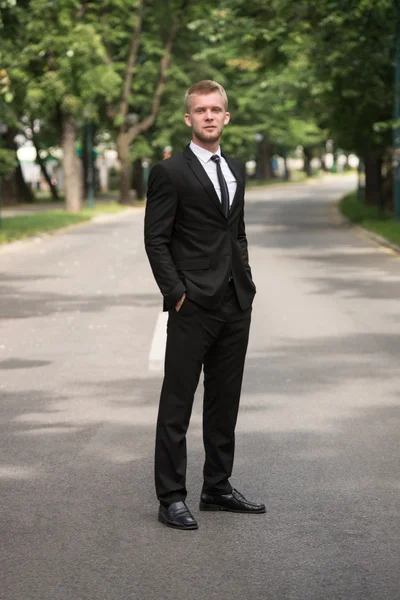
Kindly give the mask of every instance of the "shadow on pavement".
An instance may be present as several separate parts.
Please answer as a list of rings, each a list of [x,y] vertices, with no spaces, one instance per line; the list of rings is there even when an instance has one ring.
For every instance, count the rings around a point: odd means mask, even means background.
[[[71,312],[100,312],[114,306],[143,307],[163,306],[159,294],[120,294],[112,295],[106,294],[90,295],[62,294],[40,291],[36,292],[26,291],[22,288],[0,285],[0,319],[17,319],[49,316],[53,314]]]
[[[13,358],[1,361],[0,362],[0,370],[15,369],[22,369],[40,367],[46,366],[51,364],[51,361],[21,359],[17,358]]]

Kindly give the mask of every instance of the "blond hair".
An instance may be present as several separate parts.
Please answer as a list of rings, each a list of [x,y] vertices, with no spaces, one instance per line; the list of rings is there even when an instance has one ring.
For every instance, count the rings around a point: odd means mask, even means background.
[[[227,95],[224,88],[220,84],[215,81],[211,80],[203,80],[192,85],[186,92],[184,100],[186,113],[190,113],[191,101],[192,97],[199,94],[208,94],[218,92],[221,96],[223,100],[225,107],[225,112],[228,107],[228,100]]]

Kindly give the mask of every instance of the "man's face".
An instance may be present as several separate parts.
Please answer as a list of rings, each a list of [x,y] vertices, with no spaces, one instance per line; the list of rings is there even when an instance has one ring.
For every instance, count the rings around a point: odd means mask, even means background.
[[[229,123],[230,118],[230,114],[226,112],[223,99],[218,92],[213,92],[208,94],[197,94],[191,98],[190,112],[185,115],[185,122],[192,130],[194,142],[199,141],[205,143],[215,143],[220,139],[224,126]]]

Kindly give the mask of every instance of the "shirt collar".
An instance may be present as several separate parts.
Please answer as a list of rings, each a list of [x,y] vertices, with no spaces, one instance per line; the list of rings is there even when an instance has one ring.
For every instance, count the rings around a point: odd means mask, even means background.
[[[190,148],[192,151],[202,163],[206,164],[215,154],[221,157],[221,149],[219,145],[217,152],[213,153],[199,146],[192,141],[190,143]]]

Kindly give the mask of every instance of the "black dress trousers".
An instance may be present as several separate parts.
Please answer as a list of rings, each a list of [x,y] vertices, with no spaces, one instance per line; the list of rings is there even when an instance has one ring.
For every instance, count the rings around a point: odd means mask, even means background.
[[[251,308],[242,311],[238,302],[233,282],[230,281],[222,303],[218,309],[208,310],[186,298],[178,313],[175,309],[169,311],[164,379],[161,393],[156,433],[155,472],[156,493],[160,501],[167,504],[186,499],[186,435],[189,424],[195,393],[203,366],[204,375],[203,435],[205,455],[203,491],[212,494],[225,494],[231,491],[229,480],[232,471],[234,456],[235,433],[251,317]]]

